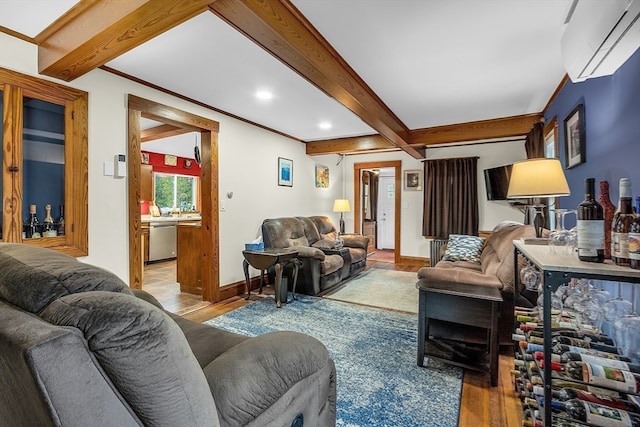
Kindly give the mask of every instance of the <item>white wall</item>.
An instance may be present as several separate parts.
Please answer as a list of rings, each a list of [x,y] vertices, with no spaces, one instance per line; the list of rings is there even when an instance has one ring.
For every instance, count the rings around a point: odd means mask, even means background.
[[[337,225],[340,215],[332,212],[333,199],[345,196],[353,202],[353,163],[360,162],[402,160],[402,169],[421,169],[423,163],[402,152],[349,156],[338,166],[338,155],[307,156],[302,143],[281,136],[97,69],[69,83],[57,81],[62,84],[89,92],[89,255],[82,260],[110,269],[128,283],[128,237],[127,180],[102,176],[102,164],[115,154],[127,152],[127,94],[133,94],[220,122],[219,145],[219,195],[224,211],[220,213],[220,283],[224,285],[243,280],[241,251],[245,243],[254,240],[260,233],[262,219],[283,216],[329,215]],[[422,192],[402,191],[401,256],[429,257],[428,242],[421,236],[422,218]],[[506,164],[525,157],[523,145],[515,142],[428,150],[429,159],[480,155],[479,174],[485,168]],[[37,74],[37,46],[0,32],[0,66],[45,79],[54,80]],[[500,202],[486,202],[483,177],[479,175],[480,212],[480,229],[489,230],[502,219],[522,220],[522,214]],[[277,182],[277,157],[283,157],[293,160],[293,187],[278,187]],[[315,164],[328,166],[330,170],[330,188],[315,188]],[[353,212],[345,213],[346,231],[353,231]],[[234,191],[233,199],[226,199],[227,191]]]
[[[321,214],[328,215],[337,223],[339,216],[332,212],[333,200],[342,196],[342,168],[336,166],[338,155],[308,157],[303,144],[135,83],[98,69],[69,83],[56,81],[61,84],[87,91],[89,95],[89,255],[82,260],[109,269],[128,283],[128,235],[127,180],[102,176],[102,164],[118,153],[126,153],[127,131],[127,95],[132,94],[178,108],[219,122],[219,179],[220,199],[225,208],[220,214],[220,284],[227,284],[243,280],[241,251],[246,243],[257,237],[263,219],[270,217]],[[37,73],[37,46],[0,32],[0,67],[54,81]],[[293,160],[293,187],[278,187],[277,182],[277,157],[283,157]],[[315,188],[315,164],[327,165],[330,170],[330,188]],[[235,192],[232,199],[226,199],[227,190]]]
[[[524,218],[520,211],[509,206],[507,202],[487,201],[484,179],[484,169],[511,163],[526,158],[526,153],[524,147],[524,141],[518,141],[435,148],[427,149],[427,158],[431,159],[478,156],[479,229],[483,231],[491,231],[501,220],[511,220],[523,222]],[[422,219],[423,191],[405,191],[401,189],[401,243],[400,256],[426,258],[430,256],[429,241],[422,236]],[[353,182],[354,170],[352,166],[356,163],[397,160],[402,161],[402,171],[413,169],[423,169],[423,162],[414,158],[403,152],[385,153],[347,156],[346,177],[349,183]],[[354,212],[345,214],[346,232],[354,231]],[[354,188],[348,188],[347,195],[352,201],[354,196]]]

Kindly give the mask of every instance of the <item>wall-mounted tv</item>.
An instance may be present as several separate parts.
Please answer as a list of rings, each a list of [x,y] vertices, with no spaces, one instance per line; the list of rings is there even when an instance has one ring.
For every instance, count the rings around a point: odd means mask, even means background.
[[[484,171],[487,199],[491,201],[502,200],[507,200],[507,195],[512,166],[511,163],[510,165],[506,165],[483,170]]]

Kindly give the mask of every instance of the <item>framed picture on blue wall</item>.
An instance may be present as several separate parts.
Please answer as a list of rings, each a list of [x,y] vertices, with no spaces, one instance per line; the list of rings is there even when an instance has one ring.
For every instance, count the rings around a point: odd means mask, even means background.
[[[565,166],[568,170],[573,167],[586,162],[585,145],[585,129],[584,106],[583,104],[579,104],[564,120],[565,152]]]
[[[292,184],[293,171],[292,173],[293,165],[293,161],[289,159],[278,157],[278,186],[287,186],[292,187],[293,183]]]

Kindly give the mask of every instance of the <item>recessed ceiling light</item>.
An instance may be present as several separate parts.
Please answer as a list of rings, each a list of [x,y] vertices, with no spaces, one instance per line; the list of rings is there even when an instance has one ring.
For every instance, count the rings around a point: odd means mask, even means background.
[[[265,91],[259,91],[256,93],[256,97],[259,99],[264,100],[269,100],[273,98],[273,94],[271,92]]]
[[[332,128],[332,124],[329,122],[321,122],[319,125],[320,128],[324,130],[327,130]]]

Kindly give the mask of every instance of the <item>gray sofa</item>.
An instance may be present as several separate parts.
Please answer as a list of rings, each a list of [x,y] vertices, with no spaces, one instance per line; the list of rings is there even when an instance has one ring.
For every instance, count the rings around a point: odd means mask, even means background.
[[[132,290],[112,273],[51,250],[25,245],[0,243],[0,413],[0,424],[11,426],[289,426],[335,426],[336,382],[335,367],[323,344],[310,336],[292,332],[275,332],[252,338],[231,333],[170,314],[147,292]]]
[[[287,217],[264,220],[262,224],[262,235],[266,249],[290,248],[294,247],[299,252],[298,259],[301,265],[297,280],[296,291],[310,295],[319,295],[366,268],[368,237],[355,234],[349,234],[339,235],[330,219],[325,216],[312,216],[310,217]],[[343,248],[335,248],[338,235],[343,242]],[[286,276],[291,276],[291,271],[285,271]]]

